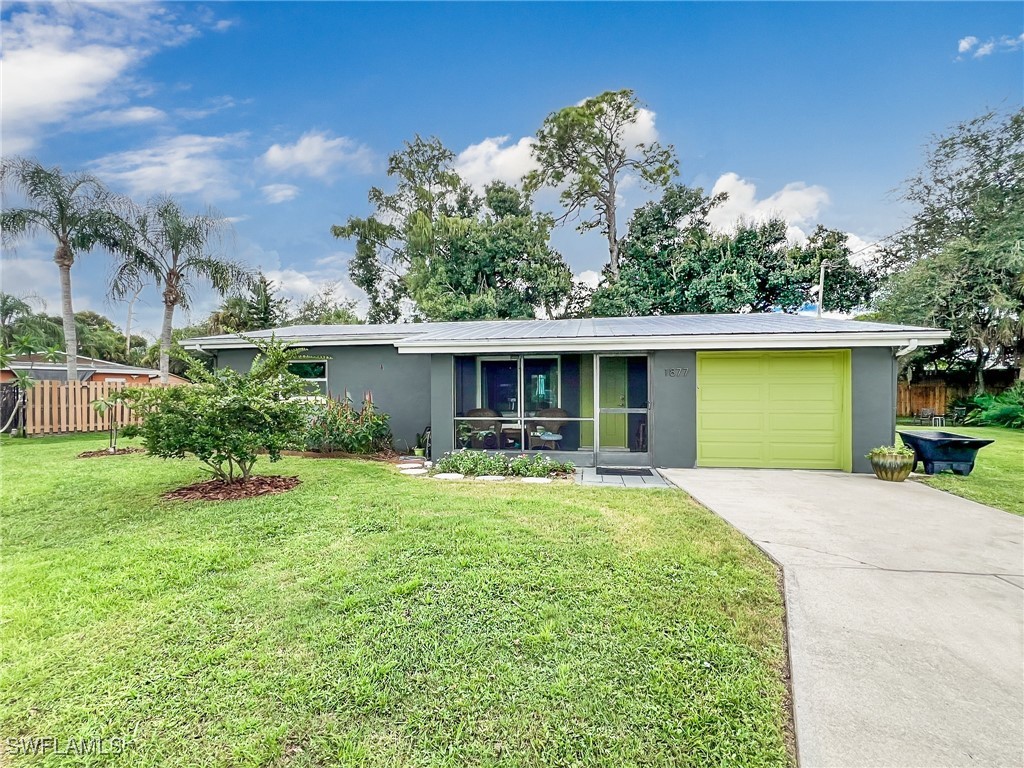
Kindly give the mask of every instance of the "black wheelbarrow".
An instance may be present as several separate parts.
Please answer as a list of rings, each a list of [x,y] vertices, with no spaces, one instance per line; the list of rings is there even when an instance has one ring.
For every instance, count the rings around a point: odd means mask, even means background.
[[[955,474],[965,476],[970,474],[974,467],[976,456],[980,449],[994,442],[994,440],[975,438],[942,431],[897,431],[905,444],[915,452],[914,470],[916,471],[919,462],[924,463],[925,474],[932,475],[945,470],[952,470]]]

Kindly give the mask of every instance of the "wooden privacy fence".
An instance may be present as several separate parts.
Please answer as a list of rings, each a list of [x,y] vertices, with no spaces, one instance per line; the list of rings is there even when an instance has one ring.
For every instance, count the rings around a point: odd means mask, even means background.
[[[936,414],[946,414],[949,394],[945,381],[932,381],[909,384],[901,379],[898,383],[897,398],[897,416],[904,417],[912,416],[927,408]]]
[[[926,408],[937,414],[947,414],[952,412],[950,401],[970,397],[976,392],[973,383],[959,382],[949,382],[939,379],[919,381],[909,384],[902,379],[898,381],[897,398],[897,416],[909,417],[919,413]],[[997,394],[1008,388],[1013,383],[1012,379],[992,381],[986,379],[986,393]]]
[[[137,422],[135,415],[123,403],[117,402],[103,413],[97,412],[92,403],[97,400],[106,400],[115,392],[126,387],[121,382],[85,382],[69,385],[63,382],[39,380],[26,391],[25,416],[25,430],[29,435],[61,433],[105,431],[110,428],[112,419],[116,419],[119,426]],[[11,428],[18,426],[16,417]]]

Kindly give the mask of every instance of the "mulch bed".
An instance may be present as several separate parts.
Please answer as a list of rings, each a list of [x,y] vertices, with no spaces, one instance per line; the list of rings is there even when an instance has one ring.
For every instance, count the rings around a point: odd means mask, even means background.
[[[106,449],[88,451],[78,454],[78,458],[89,458],[111,456],[118,456],[128,454],[137,454],[146,452],[143,448],[130,447],[126,448],[118,448],[113,454]]]
[[[329,452],[301,451],[297,451],[283,450],[280,455],[293,457],[335,459],[340,458],[345,459],[366,460],[384,462],[396,462],[401,454],[388,450],[370,454],[357,454],[339,451]]]
[[[226,483],[220,480],[210,480],[179,488],[162,495],[162,499],[180,501],[221,501],[247,499],[263,495],[284,493],[298,486],[302,480],[295,476],[254,476],[243,482]]]

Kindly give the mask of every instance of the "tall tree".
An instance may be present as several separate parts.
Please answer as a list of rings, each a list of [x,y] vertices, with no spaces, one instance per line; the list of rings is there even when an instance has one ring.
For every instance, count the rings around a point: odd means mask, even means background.
[[[308,296],[299,302],[295,313],[289,321],[298,325],[341,325],[358,324],[362,322],[356,313],[356,300],[346,299],[335,296],[338,289],[336,283],[324,287],[315,294]]]
[[[86,174],[66,174],[58,167],[46,168],[33,159],[10,157],[0,162],[0,183],[5,189],[14,188],[26,201],[25,207],[5,207],[0,214],[0,236],[4,245],[9,246],[27,237],[45,233],[56,241],[54,260],[59,272],[61,296],[61,307],[68,380],[77,381],[77,358],[78,348],[71,289],[71,269],[78,255],[89,251],[97,245],[112,247],[123,238],[123,221],[112,211],[110,195],[98,179]]]
[[[192,215],[185,214],[175,200],[166,196],[159,196],[150,200],[143,209],[133,211],[129,216],[133,226],[131,242],[118,246],[123,256],[115,269],[111,283],[111,293],[116,298],[123,298],[147,278],[152,278],[161,289],[164,308],[160,341],[160,370],[162,382],[168,381],[174,312],[177,307],[188,308],[196,279],[204,279],[222,294],[236,286],[248,283],[252,278],[244,266],[217,253],[218,236],[227,226],[225,221],[210,212]]]
[[[656,141],[647,143],[631,139],[629,135],[641,118],[641,105],[633,91],[627,90],[605,92],[578,105],[564,108],[549,115],[538,132],[532,152],[539,166],[524,178],[528,194],[546,185],[560,189],[560,200],[564,209],[560,222],[579,215],[589,207],[594,214],[577,225],[580,232],[598,228],[607,238],[609,255],[608,274],[613,281],[618,279],[620,268],[620,244],[617,229],[617,196],[625,174],[634,174],[642,183],[654,188],[665,188],[678,171],[678,163],[673,146],[663,146]]]
[[[902,198],[916,208],[909,228],[895,240],[895,246],[889,249],[889,261],[904,266],[916,260],[939,252],[957,237],[976,243],[990,230],[1024,207],[1024,108],[1010,113],[990,112],[953,126],[947,134],[933,137],[927,148],[923,167],[903,183]]]
[[[61,344],[63,340],[60,318],[54,319],[41,312],[36,312],[30,303],[31,299],[0,292],[0,346],[10,347],[15,337],[28,337],[36,339],[40,346],[47,347]]]
[[[533,213],[526,195],[506,184],[497,182],[487,186],[482,207],[466,218],[445,221],[448,227],[438,227],[430,234],[436,241],[446,237],[444,247],[431,247],[432,260],[415,259],[407,276],[409,291],[421,315],[427,320],[534,318],[541,312],[550,318],[564,302],[571,287],[571,272],[558,252],[550,247],[551,216]]]
[[[331,231],[336,238],[355,239],[355,254],[350,264],[350,276],[354,284],[365,292],[369,301],[368,323],[396,322],[402,314],[402,301],[409,296],[404,275],[416,258],[430,261],[439,242],[430,236],[435,227],[443,226],[443,220],[459,218],[472,201],[471,190],[453,169],[454,154],[435,137],[424,139],[418,135],[389,157],[387,174],[396,181],[395,191],[389,194],[377,187],[371,188],[368,198],[375,211],[367,218],[350,217],[345,225],[333,225]]]
[[[709,197],[701,190],[673,184],[661,198],[636,210],[623,243],[623,260],[620,281],[600,286],[592,297],[591,311],[599,316],[699,313],[796,311],[813,299],[813,289],[822,259],[829,262],[830,280],[826,282],[826,307],[844,312],[865,305],[873,286],[869,273],[851,263],[846,233],[819,227],[802,247],[788,243],[786,221],[775,217],[761,222],[739,221],[731,233],[714,232],[708,221],[709,213],[726,199],[724,194]]]
[[[1024,108],[1011,113],[988,113],[955,126],[945,135],[932,139],[922,168],[906,182],[902,196],[916,207],[910,226],[894,237],[881,262],[889,274],[876,302],[875,318],[924,325],[935,325],[952,331],[948,342],[918,354],[916,364],[964,368],[972,372],[979,392],[985,391],[984,370],[994,364],[1015,365],[1020,371],[1024,349],[1024,130]]]
[[[274,284],[261,271],[247,287],[247,292],[237,292],[225,298],[219,308],[211,314],[207,322],[211,333],[233,333],[274,328],[285,324],[289,319],[289,300],[279,295]]]

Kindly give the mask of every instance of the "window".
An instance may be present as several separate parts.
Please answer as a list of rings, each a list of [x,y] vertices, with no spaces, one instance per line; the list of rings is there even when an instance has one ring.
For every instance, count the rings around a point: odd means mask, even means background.
[[[454,363],[455,446],[489,450],[582,450],[585,439],[591,451],[593,442],[593,394],[592,355],[546,355],[455,356]],[[581,381],[581,367],[584,360],[590,364],[590,377],[584,386]],[[550,435],[545,439],[539,438],[541,434]]]
[[[327,361],[298,361],[289,364],[288,371],[309,382],[310,394],[328,395]]]

